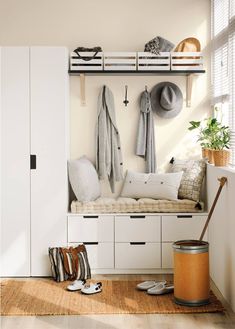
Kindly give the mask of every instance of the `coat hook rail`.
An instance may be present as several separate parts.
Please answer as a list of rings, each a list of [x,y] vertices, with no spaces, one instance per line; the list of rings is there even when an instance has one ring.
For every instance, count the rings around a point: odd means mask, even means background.
[[[193,82],[194,74],[188,74],[186,78],[186,105],[187,107],[191,107],[191,100],[192,94]],[[81,106],[86,106],[86,98],[85,81],[85,75],[84,73],[80,73],[80,92]],[[148,91],[148,87],[146,85],[145,87],[145,91]]]

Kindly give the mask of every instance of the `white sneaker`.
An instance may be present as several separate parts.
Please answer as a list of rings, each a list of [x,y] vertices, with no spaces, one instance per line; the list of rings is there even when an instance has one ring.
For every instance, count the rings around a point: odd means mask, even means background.
[[[73,283],[67,286],[67,290],[72,291],[76,291],[81,290],[84,286],[86,282],[85,280],[76,280],[72,282]]]
[[[102,284],[103,283],[99,282],[98,283],[86,285],[81,289],[81,292],[84,294],[93,294],[98,293],[102,291]]]

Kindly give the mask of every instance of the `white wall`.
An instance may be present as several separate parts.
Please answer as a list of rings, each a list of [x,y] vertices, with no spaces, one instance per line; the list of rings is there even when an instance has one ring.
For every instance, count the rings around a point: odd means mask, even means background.
[[[219,185],[217,178],[223,176],[227,177],[228,180],[222,191],[210,223],[209,228],[210,256],[210,271],[211,277],[220,291],[231,306],[234,312],[235,310],[235,250],[234,246],[235,230],[235,171],[216,167],[208,164],[207,177],[208,203],[211,206]]]
[[[186,37],[193,36],[200,39],[205,57],[205,67],[208,73],[195,78],[191,108],[184,107],[182,111],[176,118],[168,120],[155,117],[157,162],[161,170],[173,156],[186,157],[199,155],[199,147],[195,147],[195,141],[187,130],[188,122],[206,117],[210,110],[209,95],[209,65],[208,58],[210,31],[210,0],[144,0],[101,0],[97,1],[69,0],[1,0],[0,5],[0,45],[65,45],[72,50],[77,46],[91,46],[100,45],[106,51],[140,51],[144,49],[144,44],[156,35],[163,36],[176,44]],[[144,161],[134,155],[135,143],[139,113],[139,96],[145,85],[150,89],[157,83],[161,81],[171,81],[178,84],[182,91],[185,99],[185,77],[157,76],[95,76],[86,78],[86,91],[87,107],[80,107],[79,82],[79,77],[71,77],[71,157],[76,158],[86,153],[90,159],[95,160],[94,143],[94,130],[96,119],[96,109],[97,97],[102,85],[107,84],[114,93],[116,108],[117,121],[121,137],[124,159],[124,169],[144,170]],[[129,104],[126,108],[123,103],[125,83],[129,88]],[[104,183],[103,190],[106,195],[110,193],[108,185]],[[120,191],[120,183],[116,191]]]

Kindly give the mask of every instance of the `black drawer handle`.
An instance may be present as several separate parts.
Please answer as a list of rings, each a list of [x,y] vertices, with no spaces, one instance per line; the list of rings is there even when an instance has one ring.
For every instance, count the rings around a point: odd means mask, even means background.
[[[133,219],[144,218],[147,216],[139,215],[131,215],[130,218]]]
[[[98,242],[83,242],[84,245],[98,245]]]
[[[147,243],[145,242],[130,242],[130,245],[144,245]]]
[[[192,215],[177,215],[177,218],[192,218]]]
[[[30,157],[30,169],[34,169],[35,171],[36,167],[36,155],[31,154]]]
[[[85,219],[93,218],[97,218],[98,220],[99,216],[90,215],[86,215],[82,217]]]

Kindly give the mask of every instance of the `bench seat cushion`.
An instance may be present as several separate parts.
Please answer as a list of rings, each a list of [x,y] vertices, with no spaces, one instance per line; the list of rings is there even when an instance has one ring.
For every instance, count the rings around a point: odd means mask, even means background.
[[[198,212],[202,212],[202,206],[201,202],[200,205],[196,202],[191,200],[185,199],[178,200],[174,201],[164,200],[158,200],[147,198],[136,199],[120,197],[116,199],[112,198],[98,198],[97,200],[85,203],[77,201],[73,201],[71,205],[71,212],[74,213],[153,213],[158,212],[165,213]]]

